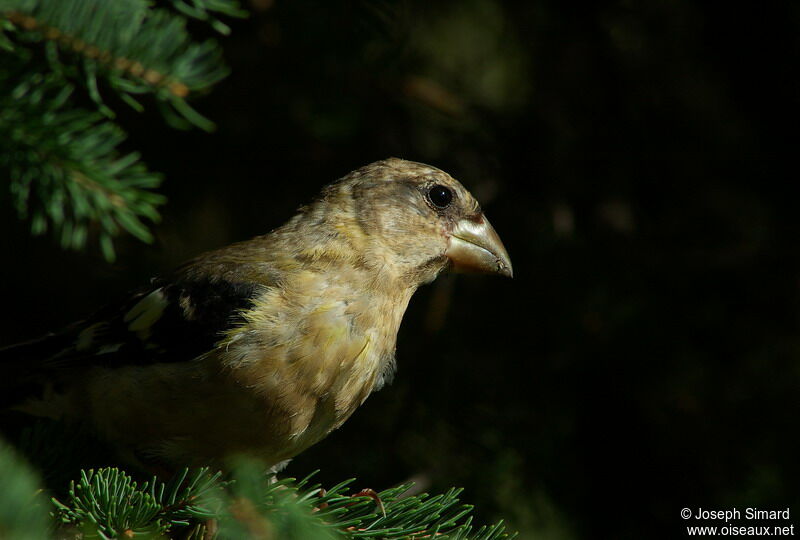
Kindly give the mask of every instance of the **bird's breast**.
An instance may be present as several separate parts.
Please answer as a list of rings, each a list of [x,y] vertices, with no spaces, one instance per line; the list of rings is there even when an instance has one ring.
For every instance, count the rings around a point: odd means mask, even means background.
[[[345,421],[393,368],[397,332],[410,295],[386,295],[374,290],[368,285],[354,286],[339,279],[310,275],[301,277],[300,284],[267,291],[246,316],[246,324],[234,330],[220,347],[224,352],[224,363],[235,384],[247,390],[261,403],[265,436],[285,451],[284,459],[296,454],[322,438]]]

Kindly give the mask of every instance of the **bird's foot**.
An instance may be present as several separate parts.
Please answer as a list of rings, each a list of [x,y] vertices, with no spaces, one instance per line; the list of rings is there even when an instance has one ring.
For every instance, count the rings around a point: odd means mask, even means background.
[[[380,511],[383,517],[386,517],[386,513],[384,504],[380,497],[376,491],[370,488],[366,488],[352,495],[351,494],[351,498],[363,497],[367,497],[373,500]]]
[[[350,496],[350,498],[364,497],[368,497],[373,500],[380,511],[383,517],[386,517],[386,513],[384,504],[377,492],[370,488],[366,488]],[[315,511],[321,510],[326,508],[329,506],[327,502],[322,502],[319,506],[315,507]],[[320,488],[317,494],[321,497],[323,497],[328,493],[324,488]],[[354,502],[347,505],[349,506],[356,503]]]

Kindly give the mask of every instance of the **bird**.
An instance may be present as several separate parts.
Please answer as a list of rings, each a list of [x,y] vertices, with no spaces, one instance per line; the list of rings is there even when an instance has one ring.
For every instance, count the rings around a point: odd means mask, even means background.
[[[274,470],[342,425],[365,400],[394,377],[397,334],[413,292],[446,271],[513,276],[509,254],[473,196],[445,171],[422,163],[392,158],[366,165],[325,186],[319,195],[281,226],[267,234],[200,255],[131,294],[125,302],[103,308],[82,321],[45,337],[0,349],[0,408],[28,416],[52,419],[85,428],[110,445],[120,460],[148,470],[175,470],[184,466],[214,465],[222,467],[236,456],[250,456]]]

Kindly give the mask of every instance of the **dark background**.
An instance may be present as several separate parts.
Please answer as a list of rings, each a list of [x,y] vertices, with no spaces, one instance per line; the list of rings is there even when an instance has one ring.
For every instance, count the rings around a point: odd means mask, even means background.
[[[233,36],[222,40],[232,75],[195,105],[219,125],[215,133],[171,131],[151,106],[147,115],[124,113],[121,120],[150,167],[167,174],[163,192],[170,198],[153,247],[122,240],[118,263],[109,266],[95,253],[64,253],[48,238],[32,239],[7,205],[4,214],[1,342],[10,343],[65,325],[195,254],[278,227],[324,184],[370,161],[395,156],[431,163],[458,177],[481,202],[512,256],[515,279],[445,276],[414,296],[397,343],[399,372],[394,384],[371,397],[344,427],[294,461],[286,472],[302,476],[319,467],[324,484],[358,476],[358,487],[383,488],[414,477],[427,491],[462,485],[481,522],[504,518],[527,539],[685,537],[681,508],[800,509],[798,415],[800,411],[800,228],[796,199],[800,40],[800,6],[795,2],[722,4],[659,0],[599,2],[586,6],[552,0],[502,4],[488,1],[252,1],[253,17],[233,24]]]

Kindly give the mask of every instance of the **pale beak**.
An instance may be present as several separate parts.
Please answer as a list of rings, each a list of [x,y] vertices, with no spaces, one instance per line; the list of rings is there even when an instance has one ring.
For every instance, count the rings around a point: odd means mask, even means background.
[[[477,273],[494,273],[513,278],[513,271],[510,259],[499,237],[485,216],[481,214],[475,218],[466,218],[457,222],[449,238],[449,245],[444,254],[450,259],[452,270],[456,272]]]

